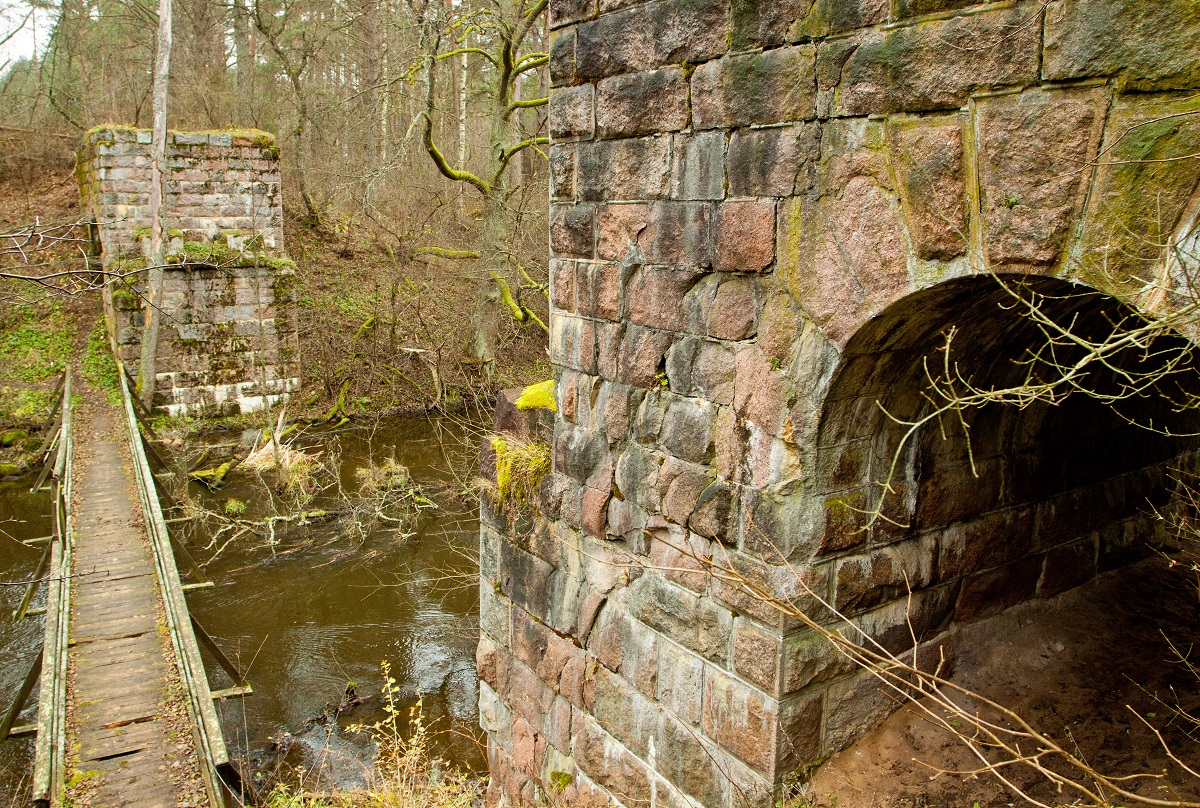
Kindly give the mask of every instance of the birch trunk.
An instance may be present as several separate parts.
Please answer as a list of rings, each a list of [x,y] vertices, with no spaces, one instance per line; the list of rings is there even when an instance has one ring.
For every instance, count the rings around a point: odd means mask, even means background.
[[[151,181],[149,206],[151,235],[150,268],[148,278],[138,385],[140,398],[148,408],[152,407],[156,372],[156,357],[160,322],[164,259],[162,207],[163,201],[163,168],[165,161],[167,129],[167,97],[172,39],[171,0],[159,0],[159,25],[153,83],[153,115]]]

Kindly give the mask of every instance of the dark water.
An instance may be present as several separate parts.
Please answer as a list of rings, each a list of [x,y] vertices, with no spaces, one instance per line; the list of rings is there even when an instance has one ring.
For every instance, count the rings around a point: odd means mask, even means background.
[[[311,786],[353,788],[365,781],[373,748],[368,735],[344,732],[347,725],[382,719],[380,662],[390,663],[404,717],[420,695],[425,721],[435,730],[434,752],[461,767],[478,772],[486,768],[478,741],[474,655],[477,637],[477,504],[466,492],[476,472],[477,444],[467,428],[442,420],[414,416],[391,419],[375,430],[354,430],[306,440],[308,446],[340,459],[342,486],[351,491],[358,485],[354,472],[372,458],[377,463],[390,456],[404,466],[438,508],[425,510],[404,536],[379,527],[362,537],[336,523],[286,531],[272,549],[261,538],[245,537],[226,548],[206,569],[216,588],[188,594],[192,612],[234,659],[248,669],[253,696],[225,701],[219,708],[229,750],[258,770],[261,783],[272,779],[262,771],[275,769],[286,780],[302,779]],[[230,497],[247,502],[244,519],[264,512],[263,492],[252,478],[234,475],[216,494],[194,488],[191,493],[211,508],[222,508]],[[349,682],[364,703],[323,722],[312,719],[335,713]],[[230,683],[211,660],[205,660],[214,689]],[[197,558],[208,558],[203,537],[192,538]],[[287,733],[294,737],[290,755],[276,742]],[[297,764],[309,771],[300,779],[292,770]],[[331,503],[319,498],[309,508]]]
[[[50,528],[50,496],[46,493],[30,494],[29,489],[36,480],[32,477],[15,482],[0,482],[0,581],[11,582],[30,578],[34,573],[43,548],[31,548],[19,543],[24,540],[47,535]],[[7,711],[34,657],[40,651],[45,619],[40,616],[28,617],[20,623],[13,623],[12,612],[17,608],[24,593],[24,586],[0,586],[0,710]],[[34,735],[27,735],[0,742],[0,806],[15,805],[28,783],[32,764]],[[36,699],[31,699],[34,704],[28,708],[18,723],[36,720]],[[45,601],[44,586],[35,599],[35,605],[43,606]]]

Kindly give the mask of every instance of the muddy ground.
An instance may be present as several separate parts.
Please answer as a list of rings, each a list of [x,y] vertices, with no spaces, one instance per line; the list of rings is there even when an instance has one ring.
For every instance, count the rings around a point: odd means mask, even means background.
[[[963,630],[952,681],[1016,710],[1030,723],[1098,771],[1110,775],[1156,774],[1128,782],[1131,791],[1154,800],[1200,802],[1200,777],[1187,775],[1168,755],[1144,720],[1158,729],[1179,760],[1200,771],[1200,735],[1197,725],[1179,717],[1176,706],[1200,717],[1200,679],[1177,657],[1176,650],[1200,664],[1200,586],[1195,573],[1156,557],[1105,576],[1054,599],[1029,603]],[[992,775],[966,776],[950,773],[977,770],[981,764],[964,742],[923,717],[910,705],[893,714],[882,726],[833,758],[813,776],[805,796],[810,805],[831,808],[986,808],[1027,804]],[[1017,765],[1003,770],[1015,785],[1046,806],[1090,804],[1068,789],[1061,791],[1029,767]],[[1140,804],[1127,796],[1109,795],[1113,806]],[[1062,760],[1045,759],[1061,771]]]

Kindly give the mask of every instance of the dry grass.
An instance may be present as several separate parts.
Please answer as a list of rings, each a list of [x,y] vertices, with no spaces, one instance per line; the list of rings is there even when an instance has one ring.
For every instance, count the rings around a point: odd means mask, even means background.
[[[399,692],[388,663],[382,662],[383,685],[382,694],[386,717],[370,725],[355,725],[348,728],[352,732],[369,733],[378,749],[373,782],[366,791],[331,794],[319,794],[278,786],[266,800],[266,808],[469,808],[483,804],[484,783],[457,770],[450,764],[434,756],[431,750],[431,734],[423,719],[422,704],[420,700],[410,709],[411,734],[406,739],[401,733],[401,715],[396,700]]]

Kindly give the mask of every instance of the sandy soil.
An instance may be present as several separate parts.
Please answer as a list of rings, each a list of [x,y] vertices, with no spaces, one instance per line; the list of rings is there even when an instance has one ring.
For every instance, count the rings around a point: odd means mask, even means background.
[[[1155,558],[1107,575],[1054,599],[1026,604],[962,630],[953,681],[1016,710],[1031,724],[1105,774],[1157,773],[1159,777],[1137,781],[1130,789],[1157,800],[1200,801],[1200,778],[1189,776],[1169,757],[1137,712],[1158,729],[1181,761],[1200,770],[1200,731],[1174,714],[1175,704],[1200,716],[1200,681],[1180,663],[1171,646],[1185,653],[1194,648],[1192,663],[1200,662],[1200,601],[1196,574],[1168,568],[1166,560]],[[813,776],[806,796],[812,805],[845,808],[920,808],[934,806],[985,808],[1025,803],[990,776],[937,775],[935,769],[960,772],[978,768],[979,762],[960,739],[924,720],[911,705],[893,714],[882,726],[833,758]],[[1046,805],[1072,805],[1080,795],[1058,790],[1026,766],[1006,770],[1015,784]],[[1138,804],[1126,797],[1113,797],[1113,805]]]

